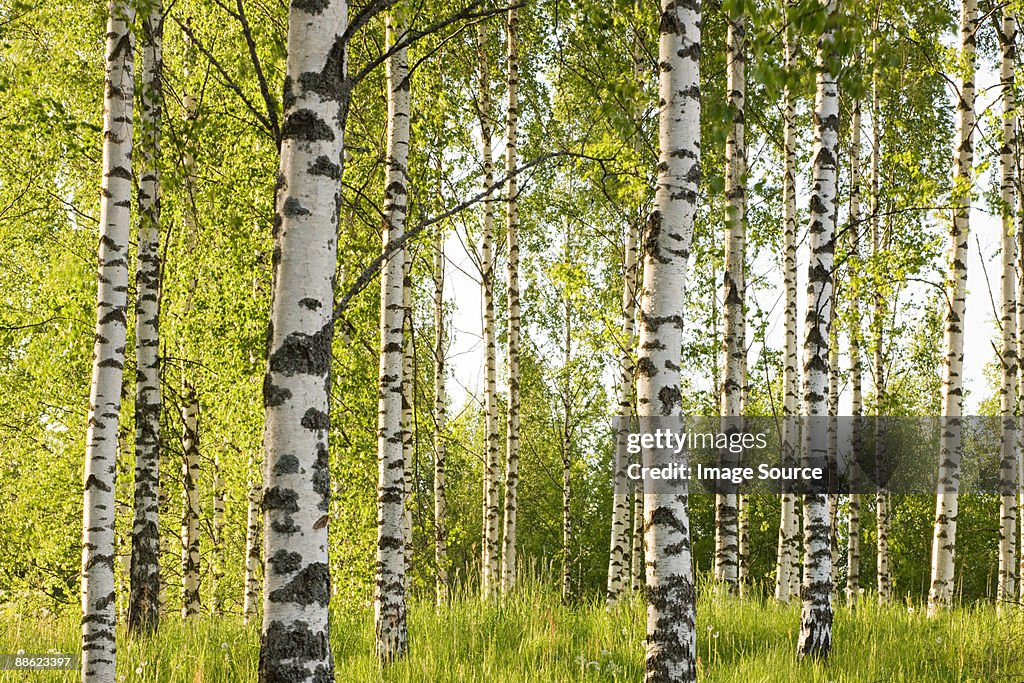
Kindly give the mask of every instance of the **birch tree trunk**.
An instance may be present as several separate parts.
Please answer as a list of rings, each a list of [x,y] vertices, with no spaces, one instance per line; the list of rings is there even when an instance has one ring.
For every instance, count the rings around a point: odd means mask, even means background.
[[[828,362],[828,396],[827,400],[828,428],[826,465],[828,469],[830,481],[837,481],[838,467],[838,421],[840,368],[838,324],[835,313],[842,294],[837,278],[837,271],[833,272],[833,319],[830,324]],[[834,604],[837,597],[838,575],[838,528],[837,524],[838,506],[838,495],[830,492],[827,497],[831,575],[831,598]],[[839,171],[837,167],[836,176],[838,180]]]
[[[569,602],[572,596],[571,576],[573,567],[571,501],[572,497],[571,480],[571,471],[573,440],[572,393],[571,373],[572,365],[572,291],[567,282],[563,293],[564,303],[564,356],[563,363],[564,371],[563,406],[564,412],[562,449],[562,533],[561,599],[565,602]],[[570,232],[567,220],[564,236],[564,262],[567,268],[571,264]]]
[[[642,488],[637,487],[634,493],[632,509],[633,516],[631,533],[632,537],[630,556],[630,586],[633,593],[640,592],[643,588],[646,571],[644,564],[644,531],[643,527],[644,511],[644,497]],[[638,462],[642,463],[642,458],[638,458]]]
[[[317,3],[291,3],[289,12],[283,119],[274,234],[273,283],[267,369],[265,380],[264,489],[265,568],[259,674],[261,683],[284,680],[302,682],[333,680],[335,671],[329,641],[328,602],[331,594],[328,549],[330,486],[328,438],[334,288],[343,150],[344,80],[346,76],[344,34],[348,25],[345,0],[322,0]]]
[[[682,3],[662,0],[659,30],[659,159],[655,201],[644,242],[644,273],[640,313],[637,382],[638,415],[681,419],[680,371],[685,283],[700,176],[700,123],[699,64],[701,13],[699,1]],[[646,558],[647,633],[645,670],[647,683],[665,683],[696,680],[696,606],[686,480],[674,480],[670,490],[644,490],[644,535]],[[667,453],[645,449],[642,454],[644,467],[660,466],[677,459]]]
[[[627,448],[633,413],[637,259],[637,244],[640,227],[639,220],[627,222],[623,258],[623,290],[620,312],[620,327],[616,423],[616,444],[613,459],[613,504],[606,603],[611,606],[618,601],[631,579],[631,544],[636,535],[631,535],[630,516],[631,512],[630,487],[626,472],[631,458]],[[633,76],[641,93],[644,86],[641,35],[637,34],[634,38],[633,53]],[[642,152],[642,142],[639,130],[634,134],[633,149],[640,159]],[[638,118],[640,113],[637,107],[633,118]]]
[[[963,0],[961,8],[960,35],[964,71],[959,81],[959,94],[957,106],[957,157],[953,173],[951,246],[946,294],[948,304],[946,315],[941,414],[946,421],[940,437],[938,485],[931,559],[931,583],[928,602],[928,615],[933,616],[952,603],[960,470],[961,428],[959,420],[962,409],[963,323],[966,301],[967,258],[973,165],[973,134],[975,126],[975,37],[978,21],[977,0]]]
[[[181,548],[182,573],[182,618],[198,614],[200,610],[200,565],[199,506],[198,480],[200,475],[199,456],[199,405],[194,387],[185,380],[183,387],[182,425],[183,475],[182,502]]]
[[[142,23],[143,41],[142,87],[140,96],[142,128],[140,138],[142,168],[138,190],[139,226],[136,277],[136,310],[135,480],[129,603],[127,615],[128,629],[133,633],[153,632],[159,624],[160,555],[159,502],[160,480],[160,422],[161,400],[159,343],[159,309],[161,266],[160,251],[160,141],[163,109],[162,56],[163,14],[162,0],[156,0],[150,7]]]
[[[1017,337],[1016,359],[1018,364],[1016,401],[1017,405],[1018,493],[1017,502],[1019,518],[1018,523],[1018,531],[1021,535],[1021,542],[1018,551],[1018,599],[1024,604],[1024,187],[1022,187],[1022,170],[1018,166],[1016,178],[1016,198],[1015,231],[1017,255],[1016,329]],[[1017,137],[1017,154],[1020,155],[1019,131]]]
[[[375,619],[377,656],[384,663],[406,655],[407,647],[404,519],[406,487],[402,421],[403,404],[404,326],[404,271],[405,249],[398,249],[387,261],[381,273],[381,329],[378,420],[378,544],[375,580]],[[410,94],[407,50],[403,48],[395,51],[387,60],[388,117],[384,217],[386,246],[404,236],[407,210]],[[404,37],[405,26],[395,15],[389,15],[387,22],[387,46],[393,46]]]
[[[785,296],[785,338],[782,464],[795,467],[797,459],[799,380],[799,364],[797,348],[797,274],[796,251],[796,116],[793,92],[787,81],[783,92],[784,156],[783,196],[784,206],[783,245],[784,259],[783,269]],[[799,575],[796,566],[799,553],[799,519],[797,513],[797,495],[785,490],[782,494],[775,577],[775,599],[786,604],[794,594]],[[785,67],[791,69],[796,59],[796,45],[791,26],[787,26],[784,32]]]
[[[1002,312],[1001,319],[1001,367],[1000,408],[1002,420],[1000,478],[999,570],[997,588],[997,611],[1001,613],[1009,603],[1016,602],[1017,542],[1017,520],[1018,456],[1016,408],[1017,359],[1016,245],[1014,230],[1015,193],[1016,137],[1017,122],[1014,89],[1014,71],[1016,59],[1016,18],[1013,8],[1008,5],[1003,7],[1001,22],[997,22],[997,32],[1001,53],[1000,76],[1002,91],[1002,146],[1000,150],[1001,182],[1000,186],[1002,274],[1001,279]]]
[[[415,387],[413,334],[412,283],[412,252],[407,243],[404,248],[405,256],[403,271],[403,360],[402,383],[402,448],[404,468],[403,521],[402,531],[405,550],[405,571],[404,576],[406,593],[409,594],[412,563],[412,492],[414,453],[415,449],[413,429],[414,415],[414,397]]]
[[[500,470],[498,450],[495,320],[494,305],[493,200],[493,156],[491,140],[492,130],[490,90],[490,71],[486,48],[487,37],[484,22],[477,23],[479,93],[479,113],[482,143],[482,157],[486,195],[483,200],[483,221],[481,252],[481,269],[484,311],[483,340],[485,351],[485,460],[483,470],[483,494],[481,560],[481,591],[484,598],[493,597],[499,586],[498,572],[499,562],[499,488]]]
[[[861,333],[859,301],[861,293],[859,289],[860,273],[859,237],[861,217],[860,196],[861,104],[859,99],[854,102],[851,120],[850,145],[850,206],[848,238],[850,283],[850,312],[849,343],[851,394],[851,413],[853,424],[854,453],[860,453],[863,404],[862,393],[862,372],[860,348]],[[848,604],[855,605],[860,593],[860,526],[861,496],[858,489],[861,480],[859,467],[855,458],[848,463],[849,470],[848,475],[851,491],[848,502],[847,535],[847,567],[846,596]]]
[[[221,472],[221,465],[219,453],[215,453],[214,460],[213,481],[212,560],[211,574],[212,590],[212,614],[217,617],[223,613],[224,603],[224,535],[225,513],[225,492],[224,483]]]
[[[447,406],[446,383],[446,323],[444,313],[444,228],[439,224],[435,233],[433,268],[434,292],[434,427],[434,530],[436,577],[436,600],[438,605],[445,603],[450,593],[447,547],[446,451]]]
[[[251,479],[247,499],[247,512],[243,612],[243,623],[247,625],[255,612],[257,603],[259,599],[259,581],[258,574],[261,563],[260,534],[260,508],[262,493],[259,479],[253,478],[254,464],[250,454],[247,470]]]
[[[873,376],[875,410],[876,418],[875,425],[876,481],[884,481],[884,477],[878,476],[880,468],[885,469],[884,443],[885,439],[884,423],[885,387],[886,380],[883,347],[883,328],[885,321],[885,304],[878,264],[882,249],[879,224],[880,204],[879,175],[880,171],[882,128],[878,74],[877,68],[872,74],[872,146],[870,166],[872,204],[870,222],[872,257],[875,264],[874,307],[872,320]],[[876,585],[879,604],[887,604],[891,595],[891,577],[889,565],[889,530],[890,500],[889,493],[884,485],[878,487],[875,500],[876,518]],[[877,40],[872,51],[877,53]]]
[[[507,80],[508,100],[506,124],[506,210],[507,275],[508,279],[508,370],[509,393],[507,420],[506,464],[504,498],[504,516],[501,576],[501,592],[506,595],[516,582],[516,568],[520,407],[520,326],[518,182],[516,178],[518,138],[518,90],[519,72],[518,49],[518,10],[513,6],[508,13],[507,36]]]
[[[725,165],[726,224],[723,289],[724,312],[723,355],[723,382],[721,386],[720,407],[724,432],[734,432],[739,430],[738,418],[741,414],[746,352],[745,301],[745,194],[746,174],[744,128],[745,68],[745,16],[729,17],[727,28],[727,82],[728,104],[731,120],[726,142]],[[715,577],[731,595],[739,592],[738,572],[739,562],[738,513],[737,494],[734,490],[716,493]],[[734,467],[740,463],[730,452],[725,466]]]
[[[811,220],[809,231],[810,260],[808,270],[807,301],[804,338],[804,413],[808,418],[803,435],[802,457],[805,462],[825,462],[827,447],[827,423],[821,420],[827,413],[828,360],[830,331],[833,309],[833,266],[837,189],[838,121],[839,113],[837,84],[829,66],[833,58],[833,37],[831,25],[836,8],[836,0],[826,0],[821,3],[825,16],[825,28],[818,42],[816,64],[815,126],[812,175]],[[827,494],[815,492],[804,495],[804,548],[801,623],[798,645],[798,655],[825,658],[830,654],[832,636],[831,571],[831,549]]]
[[[105,57],[103,167],[99,225],[97,309],[84,469],[82,560],[82,638],[81,679],[85,683],[113,681],[116,677],[114,561],[115,557],[115,496],[116,460],[127,321],[128,259],[132,181],[133,52],[134,42],[130,27],[135,17],[132,3],[112,0],[108,5]]]
[[[630,503],[626,470],[630,461],[627,445],[632,415],[634,326],[636,299],[637,223],[630,221],[626,230],[624,258],[623,291],[620,314],[620,331],[619,372],[617,389],[616,446],[614,458],[614,483],[611,540],[607,589],[607,601],[609,605],[616,603],[625,587],[629,565],[630,539]]]

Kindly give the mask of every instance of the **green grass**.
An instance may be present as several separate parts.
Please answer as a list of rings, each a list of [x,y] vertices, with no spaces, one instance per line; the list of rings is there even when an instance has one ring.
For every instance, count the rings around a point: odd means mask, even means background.
[[[705,591],[698,607],[699,670],[703,681],[747,683],[791,681],[838,682],[1024,681],[1024,616],[999,616],[988,606],[957,609],[935,620],[926,620],[918,606],[896,605],[880,609],[867,598],[855,612],[841,606],[836,611],[833,654],[827,663],[797,660],[794,653],[799,614],[797,606],[782,607],[770,601],[722,598]],[[373,657],[372,611],[368,608],[340,609],[333,614],[332,631],[338,681],[349,683],[388,681],[402,682],[489,681],[503,682],[642,681],[643,604],[632,599],[609,612],[597,601],[566,608],[550,590],[532,584],[501,604],[484,604],[475,599],[460,599],[439,610],[428,604],[414,605],[410,612],[410,657],[382,671]],[[244,627],[237,616],[218,618],[168,619],[154,639],[129,640],[119,634],[119,680],[230,683],[256,680],[259,626]],[[0,653],[77,650],[78,624],[76,616],[27,617],[9,609],[0,611]],[[1,681],[77,681],[77,673],[0,672]]]

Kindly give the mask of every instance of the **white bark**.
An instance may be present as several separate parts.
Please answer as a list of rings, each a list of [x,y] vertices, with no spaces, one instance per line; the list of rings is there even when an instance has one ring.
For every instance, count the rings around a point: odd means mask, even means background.
[[[564,382],[562,399],[563,405],[562,474],[562,532],[561,595],[563,602],[568,602],[572,596],[571,578],[573,567],[571,501],[572,497],[571,472],[573,441],[573,426],[572,357],[573,344],[572,327],[572,292],[567,285],[563,291],[564,307],[564,358],[563,362]],[[564,236],[564,263],[567,268],[571,263],[571,235],[567,220]]]
[[[508,12],[507,35],[507,93],[508,97],[506,123],[506,228],[508,295],[508,399],[503,535],[501,574],[501,594],[508,593],[516,582],[516,567],[517,534],[520,409],[520,324],[519,251],[518,184],[516,176],[518,143],[518,92],[519,70],[518,43],[518,10],[513,6]]]
[[[161,400],[159,343],[160,253],[160,175],[158,166],[163,107],[162,56],[163,13],[161,0],[155,0],[142,22],[143,50],[140,151],[142,166],[138,190],[139,228],[136,275],[137,298],[135,311],[136,339],[135,456],[135,484],[130,579],[131,589],[127,619],[129,631],[152,632],[159,623],[160,555],[159,503],[160,480],[160,422]]]
[[[446,443],[447,436],[446,351],[447,347],[446,326],[444,311],[444,228],[439,224],[435,233],[433,269],[434,291],[434,430],[434,527],[436,582],[436,600],[439,605],[447,601],[450,592],[447,547],[448,530],[447,524],[446,459],[447,452]]]
[[[623,292],[621,305],[620,330],[619,370],[617,391],[616,444],[614,459],[614,483],[611,540],[607,589],[607,600],[610,605],[616,603],[625,587],[629,565],[630,531],[629,527],[630,505],[626,472],[631,457],[626,449],[632,415],[634,328],[636,300],[637,224],[631,221],[626,230],[623,270]]]
[[[1017,359],[1016,242],[1014,232],[1015,191],[1016,139],[1017,118],[1014,92],[1017,30],[1015,12],[1008,4],[1003,9],[1001,22],[996,25],[1001,52],[1000,75],[1002,91],[1002,146],[1000,150],[1001,183],[1000,187],[1001,229],[1001,355],[1002,367],[1000,393],[1000,408],[1002,420],[1000,479],[999,569],[997,587],[997,610],[1001,612],[1017,599],[1016,574],[1018,568],[1017,549],[1017,520],[1018,456],[1016,408]]]
[[[199,454],[199,406],[194,387],[185,381],[183,389],[182,421],[183,425],[182,440],[183,459],[182,474],[183,480],[182,499],[181,551],[182,573],[182,617],[188,617],[200,613],[200,568],[199,505],[198,482],[200,473]]]
[[[212,553],[211,582],[212,604],[212,614],[216,616],[223,614],[224,604],[224,536],[225,514],[225,489],[221,471],[221,466],[219,453],[214,453],[213,486]]]
[[[404,519],[405,515],[405,466],[402,425],[404,345],[404,271],[405,249],[398,249],[388,260],[381,274],[381,332],[378,419],[378,544],[374,594],[377,657],[386,662],[404,656],[407,649]],[[407,211],[410,95],[407,49],[395,50],[387,62],[388,119],[384,217],[387,245],[404,236]],[[387,21],[387,45],[392,46],[404,35],[404,25],[392,14]]]
[[[850,304],[849,346],[851,390],[851,413],[854,425],[855,453],[860,451],[861,418],[863,410],[862,387],[862,371],[860,350],[861,336],[859,301],[861,294],[859,289],[860,267],[859,242],[861,215],[860,197],[861,111],[861,100],[855,100],[851,119],[850,158],[851,189],[848,240],[849,255],[848,259],[851,287],[849,300]],[[856,460],[848,463],[851,487],[848,503],[847,532],[847,579],[845,592],[848,604],[855,604],[860,594],[860,532],[861,495],[858,491],[860,474]]]
[[[481,257],[481,269],[483,297],[483,342],[485,350],[485,394],[484,403],[485,423],[484,428],[485,458],[483,472],[481,566],[481,591],[484,598],[492,597],[499,589],[499,491],[500,469],[498,450],[498,433],[496,371],[496,343],[495,338],[493,224],[494,213],[492,196],[494,180],[493,175],[492,130],[490,88],[490,71],[486,48],[487,37],[485,24],[481,21],[477,26],[479,93],[478,107],[481,131],[485,197],[483,203]]]
[[[405,572],[404,576],[406,593],[409,594],[412,564],[412,497],[413,467],[415,455],[414,433],[414,399],[416,378],[414,372],[412,285],[412,252],[407,243],[404,248],[405,252],[405,260],[403,270],[403,359],[402,382],[402,448],[404,468],[403,539],[405,547]]]
[[[250,454],[247,471],[251,480],[247,496],[247,511],[243,611],[243,623],[248,624],[256,610],[259,597],[259,579],[258,574],[261,564],[260,534],[261,530],[260,506],[262,495],[261,487],[258,479],[254,477],[254,462]]]
[[[330,486],[328,438],[334,288],[343,150],[346,69],[343,36],[347,26],[347,3],[342,0],[321,0],[317,2],[292,2],[289,11],[283,119],[274,233],[273,286],[267,369],[264,385],[264,494],[265,564],[259,678],[262,683],[284,680],[302,682],[334,680],[334,666],[329,641],[328,603],[331,594],[328,548]]]
[[[735,16],[728,19],[726,44],[727,96],[731,120],[726,142],[725,171],[726,217],[723,287],[724,315],[723,348],[723,381],[721,386],[720,407],[724,431],[736,431],[740,428],[736,418],[741,415],[746,355],[745,301],[745,201],[746,169],[744,127],[746,40],[745,16]],[[738,495],[735,491],[716,492],[715,577],[730,594],[739,592],[738,572],[739,568]],[[731,453],[723,464],[732,467],[739,464]]]
[[[872,147],[870,163],[871,203],[870,231],[871,235],[872,257],[877,265],[882,250],[879,221],[880,213],[880,191],[879,187],[882,128],[878,74],[877,68],[872,74]],[[876,587],[879,604],[886,604],[891,596],[891,575],[889,567],[889,536],[891,501],[889,491],[883,486],[879,486],[875,498],[876,522]],[[873,355],[872,363],[874,370],[873,382],[876,419],[883,417],[885,400],[885,366],[883,350],[883,328],[885,324],[886,308],[881,279],[876,268],[876,276],[874,284],[874,308],[871,322]],[[885,427],[882,419],[877,419],[875,423],[875,450],[879,457],[875,459],[876,477],[886,466],[884,455]],[[884,477],[877,477],[875,481],[885,481]]]
[[[959,488],[961,435],[959,419],[962,410],[963,322],[966,305],[966,290],[969,219],[973,166],[973,136],[975,125],[975,35],[978,23],[977,0],[962,0],[960,31],[962,59],[964,71],[959,81],[957,111],[956,159],[953,174],[951,241],[946,297],[949,303],[946,312],[941,414],[946,420],[940,439],[938,485],[931,560],[931,583],[928,602],[928,615],[933,616],[952,603]]]
[[[803,434],[802,456],[805,463],[824,463],[827,457],[827,406],[829,341],[833,307],[833,274],[837,188],[838,121],[839,114],[837,81],[828,68],[833,56],[832,17],[836,8],[836,0],[824,0],[821,4],[826,16],[825,29],[819,38],[816,59],[815,131],[812,157],[813,161],[807,297],[804,337],[804,414],[809,418]],[[831,600],[831,540],[827,494],[815,492],[804,495],[804,573],[801,590],[802,605],[800,634],[797,648],[800,656],[828,657],[831,647],[833,614]]]
[[[784,394],[783,409],[782,455],[783,465],[796,465],[798,431],[795,417],[798,412],[799,388],[799,364],[797,348],[797,275],[796,252],[796,113],[792,89],[787,83],[783,94],[784,156],[783,199],[784,204],[783,249],[784,261],[783,266],[785,297],[785,345],[783,387]],[[796,566],[799,554],[799,519],[797,513],[797,495],[791,492],[782,492],[775,578],[775,599],[785,603],[795,594],[799,576]],[[787,69],[792,67],[796,58],[796,42],[792,33],[793,29],[787,26],[784,32],[784,56]]]
[[[700,120],[699,67],[701,15],[699,3],[662,0],[659,33],[659,159],[655,202],[644,242],[644,271],[639,323],[639,354],[637,366],[638,415],[681,419],[680,371],[685,283],[700,176]],[[673,491],[644,491],[644,534],[646,557],[647,634],[645,670],[647,683],[696,680],[696,606],[686,480],[679,480]],[[666,464],[669,454],[646,449],[641,454],[646,468]]]
[[[116,459],[127,322],[128,258],[132,184],[133,42],[130,26],[135,19],[132,3],[113,0],[108,5],[105,62],[102,180],[99,227],[97,309],[84,469],[82,560],[82,639],[81,678],[85,683],[115,681],[116,675],[114,562],[115,558],[115,497]]]

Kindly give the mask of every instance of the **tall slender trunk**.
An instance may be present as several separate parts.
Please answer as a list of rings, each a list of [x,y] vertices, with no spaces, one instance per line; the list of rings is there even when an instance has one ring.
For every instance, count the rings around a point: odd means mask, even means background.
[[[212,553],[211,582],[212,606],[212,614],[216,616],[223,614],[224,604],[224,537],[225,515],[225,490],[219,452],[214,455],[213,486]]]
[[[973,168],[973,134],[975,126],[975,44],[978,15],[977,0],[962,0],[960,34],[964,70],[959,82],[959,95],[957,107],[957,124],[956,161],[953,174],[951,241],[946,297],[948,304],[945,323],[945,353],[943,369],[941,414],[946,421],[940,439],[938,483],[932,550],[931,581],[928,603],[928,615],[933,616],[952,602],[960,472],[961,416],[962,407],[963,323],[966,305],[966,291],[970,198]]]
[[[783,409],[782,459],[784,465],[795,466],[797,459],[799,380],[799,364],[797,346],[797,272],[796,249],[796,112],[792,88],[787,84],[783,92],[784,106],[784,173],[783,182],[784,220],[783,233],[785,308],[785,349],[783,387],[784,394]],[[797,497],[795,493],[784,491],[782,495],[775,576],[775,599],[785,603],[794,595],[799,573],[796,568],[799,551],[799,518],[797,514]],[[796,61],[796,43],[792,27],[786,26],[784,33],[785,67],[791,69]]]
[[[447,524],[446,473],[446,422],[447,418],[446,371],[446,323],[444,313],[444,228],[439,224],[436,230],[433,254],[434,307],[434,451],[434,528],[436,579],[436,600],[439,605],[447,601],[450,592],[447,547],[448,530]]]
[[[182,371],[182,450],[183,454],[182,473],[183,486],[182,491],[181,555],[182,571],[182,616],[187,617],[200,613],[200,572],[199,505],[198,482],[200,473],[199,452],[199,407],[195,386],[190,375],[191,371],[187,364]],[[186,230],[186,243],[189,253],[193,253],[198,245],[198,226],[195,195],[195,160],[192,148],[193,141],[189,135],[184,152],[184,187],[187,199],[185,214]],[[188,87],[193,45],[186,31],[186,59],[183,90],[184,114],[189,125],[198,118],[198,102]],[[182,318],[186,319],[190,313],[198,279],[194,275],[190,281],[183,308]]]
[[[630,511],[629,488],[626,472],[630,459],[627,449],[627,439],[631,430],[633,379],[633,358],[636,297],[636,273],[638,225],[631,220],[626,230],[624,260],[624,279],[620,323],[619,375],[617,388],[616,447],[614,458],[614,483],[611,540],[607,589],[607,600],[610,605],[617,602],[626,584],[630,558]]]
[[[405,544],[404,540],[406,477],[402,429],[404,345],[404,273],[405,249],[398,249],[388,260],[381,274],[380,361],[378,417],[378,538],[374,601],[375,607],[376,651],[379,659],[386,662],[404,656],[408,648],[406,619]],[[387,60],[388,113],[384,219],[386,246],[403,237],[407,210],[410,94],[407,50],[403,48],[395,51]],[[389,15],[387,22],[387,45],[392,46],[404,35],[405,27],[395,15]]]
[[[872,354],[874,398],[876,419],[875,423],[876,481],[885,481],[881,471],[886,468],[884,412],[886,385],[883,339],[883,327],[885,323],[885,300],[880,276],[877,268],[882,250],[879,220],[881,207],[879,181],[880,174],[882,126],[881,116],[879,74],[876,66],[872,74],[872,146],[870,163],[871,207],[870,227],[872,254],[876,275],[873,285],[874,306],[871,325],[872,329]],[[876,585],[879,604],[885,604],[891,598],[891,577],[889,561],[889,536],[891,501],[889,491],[882,485],[877,488],[875,500],[876,516]],[[877,60],[877,38],[873,48],[873,59]]]
[[[97,313],[84,467],[82,562],[82,642],[81,677],[84,682],[113,681],[116,677],[114,560],[115,556],[115,495],[116,461],[127,321],[128,259],[132,183],[133,39],[130,27],[135,17],[132,3],[112,0],[108,5],[105,57],[103,163],[99,223]]]
[[[839,114],[837,81],[829,69],[834,57],[832,22],[837,0],[826,0],[821,3],[825,18],[825,28],[818,41],[816,64],[815,126],[812,175],[811,220],[809,231],[810,262],[808,268],[807,302],[804,337],[804,413],[808,419],[803,435],[802,456],[805,463],[823,463],[827,456],[827,422],[821,420],[828,412],[827,398],[829,341],[833,310],[833,271],[837,198],[838,121]],[[798,652],[800,656],[826,657],[830,654],[832,636],[831,571],[831,551],[828,494],[816,492],[804,495],[804,573],[801,590],[802,605]]]
[[[644,241],[644,270],[639,329],[639,354],[637,366],[637,398],[642,430],[644,417],[681,418],[680,372],[683,321],[682,306],[700,177],[700,123],[699,64],[701,13],[699,1],[688,3],[662,0],[659,29],[659,158],[655,201]],[[647,683],[696,680],[696,603],[692,562],[687,481],[677,479],[664,490],[646,490],[644,494],[644,535],[646,558],[647,633],[645,667]],[[644,449],[641,456],[645,467],[661,466],[677,458],[663,451]]]
[[[839,271],[833,271],[833,319],[830,325],[828,361],[828,394],[827,401],[828,427],[826,460],[830,481],[837,481],[838,467],[838,425],[840,366],[839,341],[839,326],[835,314],[842,296],[841,288],[837,279]],[[838,582],[838,529],[837,525],[838,507],[838,494],[830,492],[827,498],[828,510],[829,542],[831,558],[831,587],[833,604],[837,598]],[[837,167],[836,178],[840,173]]]
[[[571,477],[572,452],[573,446],[572,379],[572,293],[567,284],[563,292],[564,306],[564,355],[563,362],[564,378],[563,397],[562,483],[562,536],[561,597],[564,602],[568,602],[572,596],[571,576],[573,568],[571,502],[572,498]],[[567,267],[571,264],[570,230],[567,220],[564,238],[564,262]]]
[[[260,534],[260,507],[262,496],[262,491],[259,478],[254,477],[254,464],[252,455],[249,455],[247,471],[250,481],[247,497],[247,511],[244,586],[243,609],[243,623],[247,625],[255,612],[259,598],[259,579],[258,574],[261,563]]]
[[[618,355],[618,382],[616,388],[617,411],[615,420],[616,442],[613,460],[613,503],[606,601],[610,606],[618,601],[629,580],[631,556],[630,497],[631,493],[627,473],[630,457],[627,448],[633,410],[637,258],[637,243],[640,226],[639,219],[627,221],[623,258],[623,289],[620,312],[620,333]],[[641,92],[643,87],[643,70],[640,34],[634,36],[633,57],[633,76]],[[632,141],[634,151],[640,158],[642,141],[638,126]],[[633,117],[639,117],[639,107]]]
[[[744,125],[746,17],[738,15],[729,17],[727,28],[727,82],[726,89],[731,122],[726,141],[725,164],[726,225],[725,236],[725,266],[723,280],[724,322],[723,345],[723,381],[721,386],[720,407],[724,431],[731,432],[740,430],[737,419],[741,414],[746,347],[745,310],[745,195],[746,175]],[[737,493],[733,490],[716,493],[715,577],[730,594],[738,594],[738,516]],[[734,467],[740,463],[729,451],[723,458],[725,466]]]
[[[412,251],[406,243],[403,276],[403,360],[402,383],[402,448],[404,468],[404,504],[402,528],[405,551],[405,572],[404,576],[406,593],[409,594],[412,563],[412,513],[413,471],[415,449],[413,429],[414,425],[414,398],[416,381],[414,368],[412,285]]]
[[[199,455],[199,405],[194,386],[185,381],[183,387],[182,402],[182,421],[183,425],[182,440],[183,460],[182,475],[183,479],[182,496],[181,553],[182,571],[182,617],[188,617],[198,614],[200,610],[200,568],[199,503],[198,482],[200,474]]]
[[[1000,187],[1002,272],[1001,277],[1002,310],[1001,329],[1002,382],[1000,389],[1000,408],[1002,420],[1000,479],[999,569],[997,591],[997,610],[1001,612],[1017,599],[1016,574],[1018,568],[1017,549],[1017,498],[1019,457],[1016,433],[1017,334],[1016,325],[1017,308],[1016,293],[1016,249],[1014,213],[1016,208],[1015,198],[1016,132],[1017,122],[1014,89],[1014,69],[1016,65],[1016,18],[1013,8],[1008,5],[1003,8],[1001,22],[996,22],[998,39],[1001,50],[1000,76],[1002,91],[1002,146],[1000,150],[1001,183]]]
[[[1015,218],[1015,231],[1017,255],[1016,329],[1017,388],[1016,396],[1018,471],[1017,487],[1018,529],[1020,541],[1018,556],[1018,599],[1024,603],[1024,185],[1024,172],[1019,165],[1021,157],[1020,130],[1018,131],[1016,152],[1018,164],[1016,177]]]
[[[644,564],[644,531],[643,527],[644,511],[644,493],[641,487],[637,486],[633,495],[631,533],[632,540],[630,552],[630,588],[635,593],[643,590],[646,570]],[[639,465],[643,459],[638,457],[636,461]]]
[[[486,47],[487,37],[485,24],[481,21],[477,26],[479,93],[479,114],[481,130],[484,182],[486,194],[483,201],[483,222],[481,252],[481,269],[484,311],[483,340],[485,351],[485,385],[484,414],[485,461],[483,468],[483,494],[481,558],[481,595],[486,598],[493,596],[499,587],[498,571],[499,563],[499,491],[500,469],[498,450],[498,430],[496,376],[496,345],[495,338],[493,224],[494,212],[492,195],[494,182],[493,173],[492,131],[490,85],[490,70]]]
[[[261,683],[284,680],[299,682],[334,680],[334,663],[330,648],[328,606],[331,593],[328,531],[331,487],[329,470],[330,392],[338,224],[343,155],[346,68],[344,35],[348,24],[345,0],[322,0],[316,3],[291,3],[289,12],[283,119],[274,227],[273,280],[267,370],[264,382],[264,491],[265,567],[259,674]]]
[[[507,82],[508,100],[506,124],[506,174],[508,178],[506,185],[506,224],[508,299],[508,371],[509,393],[507,418],[506,469],[505,476],[501,592],[505,595],[516,581],[516,568],[520,407],[520,326],[518,182],[514,174],[517,168],[518,132],[518,90],[519,72],[518,49],[518,11],[514,7],[508,11],[507,38]]]
[[[138,192],[139,228],[136,274],[137,296],[135,314],[136,335],[135,460],[135,481],[130,580],[131,585],[127,618],[129,631],[136,633],[153,632],[159,623],[160,555],[159,507],[160,475],[160,422],[161,400],[159,342],[159,308],[161,269],[160,250],[160,185],[159,160],[163,105],[162,56],[163,15],[162,0],[155,0],[142,22],[143,42],[143,80],[140,99],[141,111],[141,169]]]
[[[860,350],[861,336],[859,301],[860,296],[859,283],[860,271],[859,238],[861,216],[860,198],[861,104],[859,99],[854,102],[851,121],[850,190],[850,205],[848,238],[850,283],[850,303],[849,344],[851,391],[851,413],[853,424],[854,453],[861,452],[862,380],[862,371]],[[861,497],[858,488],[861,478],[856,458],[848,460],[848,477],[851,489],[848,502],[847,533],[847,570],[846,593],[847,603],[854,605],[860,593],[860,527]]]

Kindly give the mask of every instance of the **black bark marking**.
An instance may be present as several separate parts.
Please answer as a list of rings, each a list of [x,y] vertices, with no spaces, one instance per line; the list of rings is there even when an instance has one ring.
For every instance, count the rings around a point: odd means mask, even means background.
[[[282,128],[282,139],[292,139],[310,142],[321,141],[333,141],[335,137],[333,130],[314,111],[307,109],[301,109],[289,114]]]
[[[302,563],[302,558],[301,554],[281,549],[276,552],[272,557],[268,559],[268,563],[272,566],[272,569],[275,574],[289,574],[298,571]]]
[[[326,413],[315,408],[309,408],[306,412],[301,420],[301,425],[305,428],[311,430],[325,430],[329,429],[330,425],[329,417]]]
[[[295,603],[305,606],[313,604],[324,606],[328,605],[330,594],[330,582],[329,571],[325,563],[313,563],[298,571],[293,579],[286,585],[269,593],[268,599],[272,602],[282,602]]]
[[[281,454],[277,459],[272,470],[276,474],[294,474],[299,472],[299,459],[293,454]]]
[[[278,386],[273,383],[269,374],[265,375],[263,390],[264,407],[275,407],[283,404],[292,397],[292,392],[287,388]]]
[[[318,376],[326,375],[330,368],[331,356],[332,322],[313,335],[297,332],[289,334],[270,358],[269,367],[272,372],[279,372],[286,376],[293,376],[297,374],[306,374]]]

